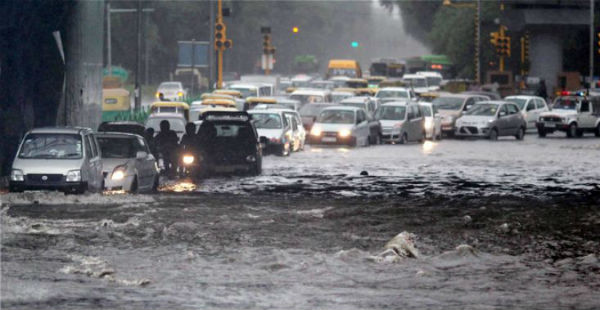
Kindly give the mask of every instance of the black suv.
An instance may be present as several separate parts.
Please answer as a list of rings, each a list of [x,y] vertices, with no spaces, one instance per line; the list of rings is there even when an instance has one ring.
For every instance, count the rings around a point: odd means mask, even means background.
[[[251,116],[245,112],[211,111],[203,114],[201,118],[202,122],[197,134],[199,147],[201,154],[200,173],[206,176],[215,173],[231,173],[241,171],[246,172],[252,175],[260,175],[262,168],[262,151],[257,132],[251,120]]]

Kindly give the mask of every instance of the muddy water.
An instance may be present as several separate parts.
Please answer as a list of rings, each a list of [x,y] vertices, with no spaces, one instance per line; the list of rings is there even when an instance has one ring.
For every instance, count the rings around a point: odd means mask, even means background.
[[[299,309],[515,309],[595,309],[600,307],[600,261],[600,197],[597,187],[600,173],[594,166],[600,151],[598,139],[526,141],[519,151],[506,147],[512,143],[445,141],[434,145],[384,146],[352,150],[316,147],[288,158],[266,157],[265,175],[255,178],[229,177],[210,179],[196,185],[166,180],[159,195],[110,195],[66,196],[50,193],[5,194],[1,196],[2,253],[1,306],[8,309],[91,309],[102,308],[145,309],[232,309],[247,308],[274,309],[290,308]],[[375,259],[390,239],[404,231],[414,234],[414,243],[420,254],[419,258]]]

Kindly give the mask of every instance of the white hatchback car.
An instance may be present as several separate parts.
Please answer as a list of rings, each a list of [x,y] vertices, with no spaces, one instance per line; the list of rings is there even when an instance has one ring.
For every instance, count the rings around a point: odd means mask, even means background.
[[[159,171],[157,163],[154,157],[150,152],[148,145],[143,137],[134,134],[118,133],[102,133],[97,135],[97,139],[102,153],[104,184],[105,189],[110,190],[123,190],[127,192],[149,191],[153,191],[157,189],[159,182]]]
[[[171,101],[182,101],[186,99],[186,91],[183,87],[182,82],[171,81],[169,82],[162,82],[158,87],[156,93],[156,98],[160,100],[161,94],[164,99]]]
[[[527,123],[527,129],[535,129],[536,125],[541,113],[549,111],[548,105],[544,99],[540,97],[536,96],[519,95],[517,96],[509,96],[505,98],[506,101],[513,102],[519,106],[521,113],[525,119]]]
[[[419,105],[422,111],[424,118],[424,124],[426,139],[440,140],[442,136],[441,127],[441,117],[436,108],[433,104],[426,102],[419,102]]]
[[[48,127],[34,129],[28,132],[23,139],[13,163],[10,177],[9,188],[10,192],[20,192],[26,190],[38,190],[42,189],[59,190],[69,193],[81,193],[91,190],[101,192],[103,187],[101,152],[95,136],[90,128],[66,127]]]
[[[351,146],[365,146],[369,145],[369,139],[370,133],[369,122],[365,111],[361,108],[346,106],[334,106],[323,109],[319,114],[315,122],[310,131],[309,142],[315,144],[343,144]]]
[[[252,116],[252,121],[256,128],[260,140],[267,152],[273,152],[281,156],[288,156],[292,150],[293,146],[293,130],[288,117],[283,113],[287,111],[291,112],[291,110],[283,109],[262,109],[246,111]]]

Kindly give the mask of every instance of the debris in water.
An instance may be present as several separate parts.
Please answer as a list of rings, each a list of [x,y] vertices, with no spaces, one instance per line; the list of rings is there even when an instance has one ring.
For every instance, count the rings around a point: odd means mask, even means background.
[[[510,230],[509,225],[506,223],[503,224],[498,227],[498,230],[503,233],[508,233]]]
[[[367,176],[370,174],[366,171],[364,170],[360,172],[360,175],[363,176]]]
[[[463,218],[463,223],[466,225],[470,224],[472,222],[472,218],[468,215],[465,215]]]
[[[405,231],[392,238],[384,247],[384,251],[374,256],[369,257],[369,259],[376,262],[380,262],[391,263],[400,261],[405,258],[419,258],[420,255],[414,244],[415,235],[411,233]]]

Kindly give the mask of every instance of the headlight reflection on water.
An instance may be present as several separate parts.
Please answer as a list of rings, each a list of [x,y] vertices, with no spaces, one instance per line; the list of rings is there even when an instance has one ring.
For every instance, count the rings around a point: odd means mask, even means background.
[[[166,184],[160,187],[159,190],[161,192],[191,192],[196,190],[197,189],[197,185],[191,180],[187,179],[181,179],[183,180],[179,180],[175,183],[171,184]]]
[[[437,143],[435,142],[429,141],[425,141],[422,146],[422,150],[425,155],[431,154],[436,146],[437,146]]]

